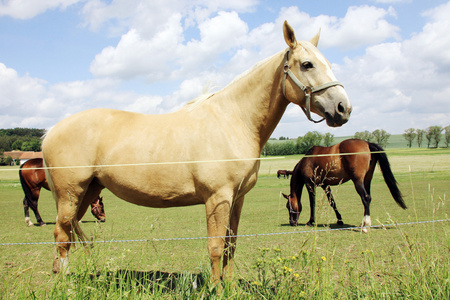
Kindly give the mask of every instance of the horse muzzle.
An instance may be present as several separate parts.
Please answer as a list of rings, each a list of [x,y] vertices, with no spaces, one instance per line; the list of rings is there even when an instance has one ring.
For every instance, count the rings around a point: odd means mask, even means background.
[[[339,127],[343,125],[349,121],[350,115],[352,111],[352,107],[350,103],[347,101],[341,101],[339,102],[338,102],[334,110],[335,111],[331,110],[331,112],[327,110],[324,111],[324,115],[326,120],[327,125],[331,127]]]

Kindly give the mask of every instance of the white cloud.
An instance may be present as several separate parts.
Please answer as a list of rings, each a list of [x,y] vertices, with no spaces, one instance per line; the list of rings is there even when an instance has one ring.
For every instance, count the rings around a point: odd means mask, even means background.
[[[449,126],[450,108],[450,101],[448,101],[450,76],[450,55],[447,50],[450,46],[450,36],[446,33],[450,25],[447,17],[450,13],[450,3],[426,12],[431,21],[424,26],[421,32],[416,33],[409,39],[393,43],[384,43],[369,47],[363,56],[352,58],[347,58],[344,65],[340,66],[336,72],[339,78],[345,85],[354,106],[352,117],[356,128],[365,126],[373,130],[382,126],[387,130],[401,127],[405,129],[411,127],[424,129],[431,125]]]
[[[294,27],[302,30],[301,34],[298,34],[297,39],[309,39],[313,37],[319,28],[322,28],[321,37],[319,42],[320,48],[337,47],[343,49],[353,49],[358,47],[372,45],[383,41],[390,38],[399,39],[399,28],[389,23],[385,18],[395,16],[395,11],[392,9],[387,10],[371,6],[352,6],[348,8],[346,15],[342,18],[338,18],[334,16],[321,15],[313,17],[304,12],[299,11],[299,7],[289,7],[282,10],[278,19],[279,22],[286,20]]]
[[[63,10],[72,5],[83,0],[6,0],[0,2],[0,16],[8,16],[19,19],[29,19],[34,17],[48,10],[57,9]]]

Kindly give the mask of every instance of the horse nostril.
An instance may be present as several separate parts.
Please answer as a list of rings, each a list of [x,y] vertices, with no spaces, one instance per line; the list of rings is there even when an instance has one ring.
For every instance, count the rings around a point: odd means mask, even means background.
[[[345,108],[342,103],[341,101],[338,105],[337,110],[338,108],[338,110],[341,114],[345,113]]]

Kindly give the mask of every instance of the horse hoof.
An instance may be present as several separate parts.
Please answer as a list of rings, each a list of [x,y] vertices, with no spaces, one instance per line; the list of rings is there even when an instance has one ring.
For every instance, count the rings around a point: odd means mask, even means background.
[[[314,222],[308,222],[306,225],[310,227],[313,227],[314,226]]]
[[[364,233],[368,233],[368,229],[366,227],[362,227],[361,232]]]
[[[337,225],[342,226],[344,225],[344,222],[342,220],[338,220],[337,223]]]
[[[45,227],[47,224],[45,222],[41,222],[40,225],[41,227]]]

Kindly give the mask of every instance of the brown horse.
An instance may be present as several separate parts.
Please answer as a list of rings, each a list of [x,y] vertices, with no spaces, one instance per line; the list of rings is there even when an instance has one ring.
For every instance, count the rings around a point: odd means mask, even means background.
[[[19,174],[20,180],[25,196],[23,200],[25,219],[25,221],[29,227],[34,225],[31,221],[29,215],[29,208],[31,208],[35,215],[36,219],[40,226],[46,226],[39,213],[38,208],[38,204],[41,188],[44,188],[50,191],[43,167],[43,158],[35,158],[27,161],[20,166]],[[106,218],[105,215],[103,202],[101,197],[96,197],[98,198],[91,203],[91,212],[99,221],[104,222]]]
[[[314,146],[307,152],[305,157],[301,159],[294,169],[290,184],[290,196],[283,194],[287,201],[286,207],[289,211],[289,221],[291,226],[296,226],[298,222],[299,216],[302,210],[301,197],[303,186],[306,185],[309,195],[311,211],[310,218],[307,225],[312,226],[315,221],[315,189],[318,185],[324,190],[331,206],[334,210],[337,218],[337,225],[343,225],[342,218],[336,207],[331,191],[330,186],[340,184],[352,180],[364,206],[364,218],[362,224],[364,231],[368,231],[363,227],[371,225],[370,214],[370,205],[371,201],[370,186],[376,164],[378,163],[380,167],[385,181],[394,199],[399,206],[406,210],[406,206],[391,169],[387,156],[384,152],[383,148],[376,144],[356,139],[349,139],[329,147]]]
[[[290,179],[289,178],[289,176],[293,174],[293,172],[288,170],[278,170],[277,172],[277,176],[278,180],[282,175],[283,177],[284,178]]]
[[[196,205],[205,205],[209,255],[211,260],[212,278],[216,282],[222,277],[232,273],[232,265],[240,216],[245,196],[256,184],[260,161],[260,153],[280,120],[290,102],[304,108],[309,120],[311,111],[325,118],[329,126],[340,126],[348,121],[352,109],[347,94],[332,72],[330,64],[317,49],[318,34],[309,42],[296,40],[293,29],[285,22],[283,28],[284,35],[288,48],[257,64],[220,91],[196,99],[177,111],[167,114],[151,115],[108,109],[93,109],[75,114],[61,121],[48,132],[42,144],[47,176],[57,204],[58,216],[54,232],[55,240],[58,244],[59,255],[54,261],[54,272],[68,269],[68,252],[75,233],[82,239],[86,238],[77,222],[84,214],[91,201],[105,188],[123,200],[142,206],[160,208]],[[177,49],[167,49],[168,55]],[[167,164],[175,165],[168,169]]]

